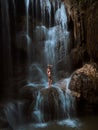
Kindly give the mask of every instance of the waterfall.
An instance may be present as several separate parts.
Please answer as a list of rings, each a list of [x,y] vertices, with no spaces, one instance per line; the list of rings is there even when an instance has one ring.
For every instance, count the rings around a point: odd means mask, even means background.
[[[27,35],[29,35],[29,11],[28,13],[29,9],[29,0],[25,0],[26,10],[26,17],[27,15],[26,21],[26,25]]]
[[[61,81],[60,80],[60,84],[58,83],[54,84],[56,88],[57,86],[60,97],[62,97],[62,99],[61,102],[62,100],[63,112],[66,113],[67,118],[71,118],[72,114],[74,117],[75,109],[75,99],[71,94],[69,87],[70,82],[71,78],[71,76],[68,78],[66,78]],[[65,88],[66,87],[65,93],[64,94],[63,90],[59,87],[60,85],[64,87]]]
[[[46,76],[44,72],[39,64],[31,64],[30,69],[31,74],[30,72],[31,76],[30,74],[30,79],[28,83],[33,82],[34,85],[35,83],[35,87],[37,83],[45,85],[47,80]]]
[[[33,108],[30,116],[32,116],[32,120],[33,120],[38,123],[42,123],[45,122],[45,117],[47,122],[48,119],[53,120],[58,120],[64,118],[70,118],[70,111],[74,109],[74,102],[73,98],[70,93],[70,91],[68,87],[69,86],[70,78],[66,79],[65,79],[61,82],[66,86],[66,90],[62,90],[58,84],[59,83],[55,84],[56,81],[57,83],[57,64],[62,60],[66,61],[67,45],[68,43],[69,33],[67,30],[67,18],[64,3],[59,0],[25,0],[25,10],[26,12],[22,15],[25,15],[25,20],[24,25],[26,29],[24,33],[22,29],[19,34],[17,30],[18,35],[22,37],[25,37],[26,41],[26,48],[25,45],[18,45],[16,46],[20,46],[20,48],[16,47],[21,50],[22,46],[25,48],[26,49],[22,50],[27,52],[27,58],[26,62],[28,74],[27,77],[27,88],[34,88],[34,90],[26,90],[28,91],[26,96],[29,98],[28,93],[32,96],[28,99],[32,102],[34,108]],[[8,1],[4,0],[1,0],[2,23],[3,27],[2,31],[3,43],[3,55],[5,68],[4,73],[6,77],[10,82],[10,78],[12,75],[12,67],[11,46],[10,25]],[[7,118],[8,122],[13,129],[16,130],[18,126],[24,123],[24,119],[23,110],[24,104],[21,104],[23,103],[17,101],[17,103],[12,103],[6,104],[4,111]],[[51,88],[47,88],[47,81],[46,70],[47,64],[49,64],[53,65],[53,80],[56,79],[53,83],[52,87]],[[35,59],[32,60],[32,50],[35,49]],[[38,87],[37,94],[33,95],[34,94],[33,91]],[[15,7],[15,1],[13,0],[14,11],[16,10]],[[41,19],[37,17],[41,14]],[[17,12],[14,12],[15,16]],[[19,86],[20,89],[23,86]],[[24,96],[25,94],[24,90],[23,92]],[[47,109],[48,111],[50,113],[47,113]]]
[[[40,90],[42,91],[38,93],[36,100],[35,108],[33,112],[33,116],[36,117],[36,120],[41,123],[46,122],[46,120],[51,120],[52,118],[56,120],[63,119],[71,119],[72,115],[74,115],[75,109],[75,100],[72,96],[68,87],[69,87],[69,82],[70,84],[71,77],[69,78],[67,78],[61,81],[62,85],[65,85],[66,87],[65,93],[60,87],[59,84],[54,84],[53,88],[54,88],[55,91],[52,91],[51,89],[51,94],[46,96],[41,93],[47,93],[48,90],[43,88],[43,90]],[[50,95],[52,95],[52,99],[51,100],[49,99]],[[54,112],[55,113],[51,113],[52,109]],[[57,94],[58,96],[55,95]],[[51,106],[52,105],[54,106]]]
[[[40,93],[39,91],[36,99],[36,102],[33,113],[32,112],[32,116],[36,119],[34,120],[38,123],[42,123],[44,119],[43,118],[43,114],[41,112],[41,108],[40,104],[41,106],[42,97]]]
[[[26,34],[25,38],[26,36],[27,46],[27,50],[28,62],[27,60],[28,64],[27,62],[28,70],[28,80],[30,80],[30,72],[31,74],[30,70],[31,56],[31,39],[29,31],[29,10],[30,0],[25,0],[26,16],[26,32],[25,36]]]
[[[28,51],[28,56],[30,56],[29,51],[30,53],[30,44],[29,46],[30,42],[29,29],[29,3],[30,1],[29,0],[25,0],[26,12],[26,35],[27,41],[27,45],[28,49],[27,47]]]
[[[51,5],[50,0],[40,0],[41,12],[42,23],[45,24],[45,22],[46,16],[45,18],[47,12],[49,19],[49,26],[51,23]]]
[[[55,25],[54,26],[47,29],[47,34],[45,44],[44,54],[45,53],[46,64],[51,64],[53,65],[54,75],[56,75],[56,66],[59,61],[63,59],[66,59],[67,47],[69,32],[67,30],[67,19],[64,3],[61,3],[61,6],[59,6],[59,2],[57,2],[57,10],[54,12],[55,16],[54,21]],[[52,5],[53,3],[53,9],[54,7],[53,11],[54,10],[56,9],[55,5],[56,6],[53,2]]]
[[[24,120],[22,113],[23,109],[23,103],[21,102],[13,102],[15,103],[10,102],[7,104],[6,105],[4,108],[4,111],[7,118],[7,120],[9,124],[12,128],[13,130],[17,130],[17,128],[23,124]]]
[[[65,87],[66,86],[65,94],[64,95],[64,99],[62,100],[63,102],[63,108],[65,108],[65,112],[66,112],[68,118],[71,118],[72,114],[74,117],[75,109],[75,99],[71,94],[71,90],[70,92],[69,86],[71,78],[71,76],[68,78],[63,79],[60,83],[61,86]],[[59,87],[59,85],[57,82],[56,84],[54,85]],[[62,91],[60,88],[59,89],[59,91]]]
[[[31,0],[32,6],[31,4],[32,12],[33,22],[36,21],[35,28],[33,31],[33,37],[32,41],[35,42],[36,42],[36,47],[39,43],[40,45],[38,52],[39,50],[40,59],[38,56],[36,59],[39,64],[42,64],[46,69],[47,64],[52,64],[53,66],[53,75],[55,82],[57,78],[56,76],[57,74],[56,70],[58,62],[65,59],[66,61],[67,46],[69,33],[67,30],[67,19],[66,12],[65,8],[64,3],[59,0],[52,1],[48,0],[35,0],[37,1]],[[27,29],[27,35],[28,53],[28,66],[30,66],[30,64],[32,61],[30,59],[32,50],[31,49],[29,31],[29,9],[30,1],[28,0],[27,1],[25,0],[26,9]],[[38,18],[39,15],[41,15],[41,19]],[[54,16],[51,15],[54,14]],[[30,80],[30,75],[29,78]],[[35,17],[35,21],[34,19]]]
[[[46,60],[47,64],[50,64],[55,65],[56,60],[57,62],[56,57],[55,51],[56,43],[56,37],[57,39],[56,32],[56,27],[52,27],[54,28],[50,28],[48,31],[47,36],[47,40],[45,42],[45,52]]]
[[[68,79],[67,77],[64,81],[66,82],[66,96],[65,94],[66,102],[66,107],[67,105],[66,109],[68,118],[70,118],[73,112],[74,114],[75,110],[75,99],[76,98],[72,97],[69,87],[69,85],[71,78],[70,76]]]

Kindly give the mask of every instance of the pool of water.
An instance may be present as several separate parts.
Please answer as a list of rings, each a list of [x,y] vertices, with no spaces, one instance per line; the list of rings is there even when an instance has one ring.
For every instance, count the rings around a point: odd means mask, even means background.
[[[85,116],[80,119],[81,123],[81,125],[80,130],[98,130],[98,114],[97,116],[95,115],[91,116]]]
[[[79,118],[69,119],[71,118],[60,121],[53,122],[49,123],[45,123],[31,124],[25,125],[17,128],[14,130],[18,129],[16,130],[98,130],[98,116],[94,116],[95,115],[91,116],[86,116]]]

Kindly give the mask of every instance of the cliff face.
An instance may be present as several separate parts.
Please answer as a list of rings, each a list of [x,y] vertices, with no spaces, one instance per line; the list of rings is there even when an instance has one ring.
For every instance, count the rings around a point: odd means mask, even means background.
[[[94,0],[89,1],[87,0],[83,1],[85,0],[63,0],[65,3],[66,8],[68,17],[68,27],[71,32],[71,40],[72,40],[70,44],[71,52],[70,50],[70,55],[72,63],[73,63],[74,60],[74,67],[76,68],[83,64],[84,62],[93,61],[97,63],[98,59],[98,36],[97,38],[98,30],[98,24],[97,26],[98,20],[98,14],[97,16],[98,8],[98,2]]]
[[[82,94],[82,100],[80,101],[79,99],[79,103],[82,104],[82,108],[83,110],[83,105],[85,110],[89,108],[89,112],[92,106],[93,107],[97,108],[98,101],[97,88],[98,84],[97,73],[98,73],[96,68],[91,64],[84,64],[89,62],[91,63],[95,62],[97,67],[98,63],[98,29],[98,10],[97,5],[98,7],[98,2],[94,0],[63,0],[65,4],[67,12],[68,20],[68,29],[69,29],[71,33],[70,38],[69,52],[71,61],[72,69],[72,71],[76,69],[78,69],[73,74],[72,79],[70,83],[70,89],[76,92],[73,92],[76,97],[80,98]],[[80,104],[79,111],[80,111],[81,106]],[[80,68],[81,66],[81,70],[76,68]],[[79,89],[80,87],[81,89],[81,90]],[[77,82],[76,80],[77,78]]]

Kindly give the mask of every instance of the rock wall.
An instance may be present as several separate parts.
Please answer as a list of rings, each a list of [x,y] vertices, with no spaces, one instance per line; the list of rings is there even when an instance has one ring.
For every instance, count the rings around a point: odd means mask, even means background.
[[[88,111],[92,112],[92,110],[96,110],[97,112],[98,104],[98,72],[97,68],[98,64],[98,36],[97,38],[98,30],[98,24],[97,26],[98,20],[98,2],[94,0],[61,0],[64,1],[66,7],[68,19],[68,28],[70,31],[70,37],[69,52],[72,70],[72,71],[77,70],[72,74],[72,78],[70,84],[70,90],[71,90],[73,95],[77,97],[77,106],[79,110],[79,112],[85,111],[89,112]],[[95,62],[94,64],[92,63]]]
[[[98,8],[98,2],[94,0],[63,0],[65,3],[66,8],[68,17],[68,25],[69,29],[71,32],[71,41],[69,46],[70,48],[70,55],[71,61],[73,65],[73,69],[79,67],[85,62],[91,61],[95,61],[97,64],[98,58],[98,52],[97,54],[98,48],[98,36],[97,38],[98,30],[98,24],[97,26],[98,20],[98,14],[97,16]]]

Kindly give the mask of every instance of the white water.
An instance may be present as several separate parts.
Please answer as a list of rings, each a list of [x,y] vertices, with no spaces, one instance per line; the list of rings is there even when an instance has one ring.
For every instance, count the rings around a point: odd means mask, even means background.
[[[63,2],[60,2],[60,0],[55,0],[50,2],[50,0],[40,0],[41,16],[41,22],[36,26],[34,38],[36,38],[36,39],[38,43],[38,39],[41,44],[42,41],[40,40],[44,39],[43,41],[45,46],[42,51],[43,53],[44,51],[44,56],[45,56],[42,64],[52,64],[56,69],[56,64],[58,63],[58,59],[59,60],[65,59],[63,58],[66,57],[67,50],[67,46],[69,33],[67,30],[67,19],[65,7]],[[36,0],[35,6],[37,15],[38,13],[38,0]],[[34,1],[32,0],[32,9],[34,6]],[[49,19],[49,23],[46,23],[46,18]],[[52,27],[51,18],[54,23],[54,24]],[[52,10],[54,14],[54,18],[52,15]],[[50,9],[54,8],[53,9],[53,10]],[[48,12],[48,16],[47,14]],[[47,25],[48,24],[50,25]]]
[[[12,103],[10,103],[6,105],[4,110],[8,121],[10,125],[13,129],[14,130],[19,130],[27,128],[41,128],[48,127],[48,125],[53,125],[50,123],[45,123],[44,119],[45,113],[42,112],[43,106],[46,104],[43,104],[43,103],[45,99],[48,103],[48,99],[46,100],[43,95],[42,96],[40,91],[38,91],[36,98],[36,102],[33,110],[31,116],[32,114],[32,123],[28,124],[29,125],[24,124],[24,116],[22,111],[24,106],[24,104],[20,102]],[[61,126],[65,126],[64,125],[72,128],[76,128],[80,127],[80,123],[77,118],[76,120],[75,118],[71,119],[70,110],[70,108],[73,112],[75,110],[72,107],[72,103],[74,107],[74,101],[70,94],[69,86],[70,80],[70,78],[68,78],[63,80],[62,80],[61,84],[65,85],[66,87],[66,92],[62,91],[62,90],[59,86],[59,84],[54,84],[53,87],[57,90],[58,96],[58,100],[55,96],[55,92],[54,95],[52,93],[53,98],[54,97],[53,99],[55,103],[55,113],[57,113],[57,119],[55,123],[56,123]],[[62,112],[63,114],[64,119],[59,121],[59,118],[61,115]],[[51,115],[47,115],[48,119],[50,116]],[[59,102],[58,101],[59,98]],[[60,102],[60,104],[58,103]],[[33,122],[34,120],[34,124]]]
[[[66,25],[67,21],[67,18],[64,4],[62,3],[61,2],[61,7],[57,9],[59,10],[56,11],[55,18],[55,22],[57,25],[61,25],[62,27],[62,29],[66,29],[67,27],[67,23]]]
[[[58,114],[56,115],[58,120],[61,115],[61,111],[63,114],[63,118],[67,118],[66,117],[70,120],[69,124],[70,122],[71,124],[71,113],[74,113],[75,111],[75,100],[72,96],[69,89],[69,85],[71,78],[70,76],[69,78],[67,78],[61,81],[61,83],[59,84],[57,83],[52,85],[52,87],[53,87],[57,90],[58,96],[58,100],[56,96],[55,97],[55,93],[53,94],[52,92],[52,96],[54,97],[53,99],[55,103],[56,110],[54,111]],[[41,108],[42,110],[45,104],[43,104],[44,100],[47,100],[48,103],[48,99],[44,99],[43,95],[39,94],[41,93],[39,92],[37,97],[36,102],[34,114],[36,115],[36,117],[38,120],[39,121],[42,123],[44,122],[44,113],[42,113]],[[65,85],[66,87],[65,93],[63,88],[63,90],[60,88],[60,84],[61,85],[62,88],[62,84],[64,88]],[[65,121],[66,125],[68,123],[66,122],[68,121],[64,120],[62,122],[63,125],[64,121]],[[51,115],[47,115],[48,119],[50,116]],[[48,89],[46,88],[48,87],[44,88],[42,89]],[[57,103],[59,103],[60,101],[60,104]],[[40,106],[42,105],[43,107]],[[60,109],[60,114],[59,112]],[[73,122],[74,124],[74,119]],[[59,102],[58,101],[59,99]]]
[[[41,12],[42,23],[44,26],[46,17],[45,18],[46,11],[48,13],[49,17],[49,26],[51,23],[51,5],[50,0],[40,0]]]
[[[68,119],[70,118],[63,120],[62,121],[58,121],[58,124],[62,126],[66,125],[66,126],[77,129],[81,126],[81,124],[78,119]]]
[[[27,15],[26,21],[26,25],[27,35],[29,35],[29,11],[28,13],[29,9],[29,0],[25,0],[26,12],[26,17]]]
[[[71,116],[70,111],[76,112],[75,111],[75,99],[76,98],[72,97],[69,87],[69,85],[71,78],[70,76],[69,78],[67,78],[65,79],[66,83],[66,96],[65,94],[66,98],[66,104],[67,108],[66,109],[68,118],[72,117]]]
[[[57,88],[57,85],[59,89],[57,90],[59,90],[59,94],[62,98],[62,101],[63,109],[66,113],[68,118],[71,118],[71,112],[74,113],[75,111],[75,99],[71,94],[69,87],[69,82],[70,84],[71,77],[63,79],[60,83],[56,83],[55,85]],[[62,87],[66,89],[65,92],[65,94],[60,87],[61,84],[61,88]]]
[[[67,19],[66,12],[65,8],[64,3],[59,0],[51,1],[50,3],[50,0],[36,0],[34,3],[34,0],[31,0],[32,4],[32,13],[34,17],[34,7],[35,5],[35,9],[36,17],[37,17],[39,12],[38,7],[39,9],[38,3],[40,4],[41,14],[41,21],[38,23],[36,23],[36,26],[34,30],[34,39],[33,39],[36,44],[42,44],[43,48],[41,46],[41,50],[38,51],[41,51],[40,59],[38,64],[42,64],[45,68],[45,72],[46,70],[47,64],[52,64],[53,66],[53,75],[55,82],[57,78],[56,76],[57,74],[56,69],[58,62],[64,59],[66,61],[67,46],[68,42],[69,33],[67,30]],[[27,21],[27,36],[29,36],[29,9],[30,1],[28,0],[27,1],[25,0]],[[29,43],[30,43],[28,39],[27,39],[28,49],[28,64],[32,62],[32,61],[29,60],[32,58],[30,58],[32,50],[30,50],[30,44],[28,44]],[[45,21],[48,16],[49,18],[49,23],[46,24],[46,21]],[[31,81],[30,76],[28,76],[28,79],[30,83]],[[54,16],[52,19],[52,11],[54,11]],[[54,23],[54,24],[52,27],[51,18]],[[32,66],[31,64],[30,66]],[[31,75],[30,73],[29,75]],[[50,25],[47,25],[48,24]]]
[[[31,64],[30,69],[30,78],[28,82],[29,84],[31,81],[31,84],[36,84],[34,85],[39,84],[45,84],[47,82],[47,78],[46,75],[40,65],[35,63],[36,64]]]
[[[21,126],[22,124],[23,126],[24,119],[22,114],[22,110],[23,106],[22,107],[23,103],[19,102],[13,103],[11,102],[7,104],[6,105],[4,109],[5,114],[7,118],[7,120],[9,124],[12,128],[13,130],[17,130],[17,127]]]
[[[30,55],[30,42],[29,29],[29,3],[30,1],[29,0],[25,0],[26,12],[26,32],[27,44],[28,55],[28,59]]]
[[[52,27],[48,28],[47,33],[45,44],[45,51],[44,49],[45,54],[46,64],[51,64],[53,65],[53,69],[55,69],[54,71],[54,75],[56,75],[56,65],[60,59],[61,60],[64,59],[65,55],[66,56],[67,47],[68,39],[69,32],[68,34],[67,27],[67,18],[65,8],[63,3],[61,3],[61,7],[59,7],[59,2],[56,4],[58,4],[58,8],[55,12],[55,17],[54,21],[55,25]],[[54,11],[56,7],[54,6],[56,6],[53,2]]]
[[[41,44],[41,42],[44,42],[44,46],[42,51],[41,49],[41,52],[44,53],[44,58],[43,56],[41,62],[43,65],[52,64],[53,66],[53,76],[57,77],[56,76],[56,66],[59,60],[65,59],[66,61],[67,45],[68,41],[69,33],[67,30],[67,19],[65,7],[63,2],[58,1],[60,0],[50,2],[50,0],[40,0],[41,14],[42,21],[41,22],[41,26],[39,23],[35,28],[35,33],[34,31],[35,36],[35,38],[34,36],[36,42]],[[44,70],[37,64],[31,64],[30,67],[30,77],[31,77],[28,82],[28,87],[29,85],[33,86],[37,86],[41,84],[46,87],[47,85],[47,77]],[[62,80],[63,84],[67,84],[66,89],[66,94],[64,95],[63,91],[58,87],[59,98],[61,102],[62,107],[62,111],[67,112],[67,117],[70,118],[70,110],[72,106],[73,102],[72,100],[73,100],[70,94],[70,92],[68,88],[70,80],[70,78]],[[51,24],[51,9],[53,5],[54,17],[54,23],[55,23],[52,27]],[[46,13],[50,14],[49,15],[49,26],[45,25]],[[36,9],[36,17],[38,14],[38,0],[36,0],[35,5]],[[40,119],[41,115],[40,114],[42,113],[39,110],[34,112],[35,115],[40,115],[36,118],[38,118]],[[38,104],[39,102],[39,98],[37,98],[36,103]],[[34,7],[34,1],[32,0],[32,7]],[[58,103],[57,106],[58,108]]]
[[[25,0],[26,16],[26,38],[27,50],[28,62],[27,60],[28,70],[28,79],[30,79],[30,73],[31,73],[29,69],[29,67],[32,61],[31,60],[31,40],[29,30],[29,10],[30,0]]]
[[[36,37],[36,41],[40,42],[43,38],[41,37],[44,37],[44,40],[42,41],[44,44],[43,50],[40,50],[44,53],[44,57],[40,57],[43,65],[50,64],[52,64],[54,69],[56,70],[56,65],[60,59],[61,60],[66,57],[64,56],[66,55],[69,32],[67,30],[67,20],[66,11],[63,3],[60,4],[59,0],[50,2],[49,0],[40,0],[41,12],[42,22],[41,20],[41,25],[37,25],[35,28]],[[43,85],[45,88],[47,85],[47,81],[46,70],[41,67],[40,63],[33,64],[31,63],[30,65],[30,59],[31,53],[30,47],[31,39],[29,33],[29,12],[30,0],[25,0],[26,16],[26,33],[24,33],[27,40],[28,59],[29,71],[28,82],[28,86],[36,87],[40,85]],[[54,97],[55,104],[57,108],[56,110],[60,110],[59,109],[61,105],[61,111],[63,111],[64,115],[65,118],[67,112],[67,117],[70,118],[70,109],[72,108],[73,100],[70,94],[70,92],[68,88],[70,80],[70,78],[67,79],[65,79],[61,82],[66,86],[66,93],[65,93],[61,90],[59,86],[57,87],[55,84],[53,85],[57,91],[57,92],[59,96],[58,98],[61,104],[59,105],[56,98],[55,99],[55,95],[53,95]],[[6,116],[9,123],[12,127],[15,130],[23,123],[23,119],[22,110],[23,106],[18,102],[16,106],[12,103],[11,104],[7,104],[5,111]],[[36,101],[34,108],[34,110],[32,113],[32,118],[34,118],[38,124],[37,123],[37,128],[38,126],[42,127],[47,125],[42,123],[43,121],[44,123],[44,113],[41,112],[41,104],[43,101],[44,100],[42,94],[41,96],[40,91],[37,96]],[[55,25],[51,26],[51,18],[52,20],[51,13],[51,4],[53,4],[54,16],[54,21]],[[45,25],[46,13],[47,12],[49,16],[49,26]],[[36,8],[36,17],[38,14],[38,0],[36,0],[36,4],[35,2]],[[57,112],[57,117],[59,117],[58,111]],[[33,6],[33,0],[32,1],[32,8]],[[65,85],[66,83],[67,85],[67,86]],[[17,121],[18,119],[18,123]]]
[[[33,113],[32,114],[33,118],[34,117],[36,121],[36,123],[40,123],[44,122],[43,115],[41,112],[41,108],[40,104],[41,106],[42,97],[39,91],[37,97],[36,102]]]
[[[47,64],[50,64],[55,65],[56,59],[56,55],[55,51],[56,47],[55,49],[56,45],[56,39],[57,41],[56,37],[57,39],[56,32],[56,27],[52,27],[54,28],[50,28],[48,31],[47,36],[47,40],[45,42],[45,52],[46,60]]]

